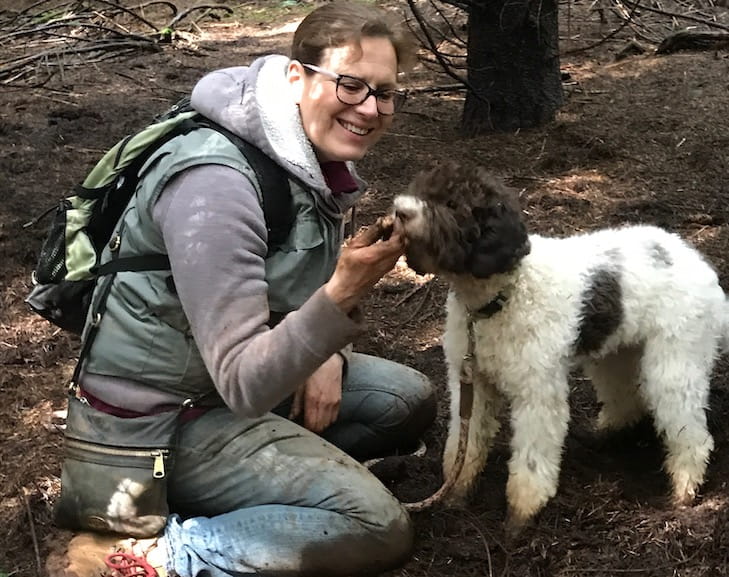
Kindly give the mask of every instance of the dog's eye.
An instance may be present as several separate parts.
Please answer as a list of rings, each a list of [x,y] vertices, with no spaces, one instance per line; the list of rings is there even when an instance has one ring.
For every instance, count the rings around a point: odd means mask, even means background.
[[[446,207],[453,210],[454,209],[456,209],[458,205],[457,205],[456,201],[452,200],[448,200],[446,204]]]

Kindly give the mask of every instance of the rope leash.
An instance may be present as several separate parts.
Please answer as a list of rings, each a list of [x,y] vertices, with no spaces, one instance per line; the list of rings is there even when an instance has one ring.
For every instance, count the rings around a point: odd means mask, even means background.
[[[105,563],[112,571],[112,577],[158,577],[157,571],[142,557],[138,557],[132,554],[124,552],[109,553],[105,558]]]

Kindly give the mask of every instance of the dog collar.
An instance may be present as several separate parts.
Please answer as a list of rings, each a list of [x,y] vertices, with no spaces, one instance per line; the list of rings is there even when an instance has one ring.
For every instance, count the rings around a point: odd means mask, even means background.
[[[502,310],[508,299],[507,295],[500,291],[493,299],[482,307],[472,312],[471,316],[478,319],[486,319],[490,318]]]

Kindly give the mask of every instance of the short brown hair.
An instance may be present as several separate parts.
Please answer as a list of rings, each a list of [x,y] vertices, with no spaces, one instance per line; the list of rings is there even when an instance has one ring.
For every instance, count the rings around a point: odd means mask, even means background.
[[[380,37],[388,39],[392,44],[395,50],[399,71],[407,71],[414,65],[416,58],[413,37],[403,25],[403,19],[379,7],[356,0],[334,0],[312,11],[300,24],[295,32],[291,48],[291,58],[307,64],[320,64],[323,53],[327,48],[335,48],[359,42],[362,37]]]

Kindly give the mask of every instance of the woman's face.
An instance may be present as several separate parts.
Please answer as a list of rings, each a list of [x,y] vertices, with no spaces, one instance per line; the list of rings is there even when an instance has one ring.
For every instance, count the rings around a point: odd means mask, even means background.
[[[380,37],[363,37],[360,43],[360,50],[351,45],[328,49],[319,63],[292,61],[289,66],[288,78],[294,89],[296,101],[299,106],[304,130],[311,142],[320,162],[360,160],[371,146],[377,142],[392,123],[392,116],[379,115],[375,96],[371,95],[359,105],[343,104],[336,96],[336,79],[322,73],[306,72],[301,64],[314,64],[323,69],[338,74],[343,74],[363,80],[374,90],[397,88],[397,59],[393,45],[388,39]]]

